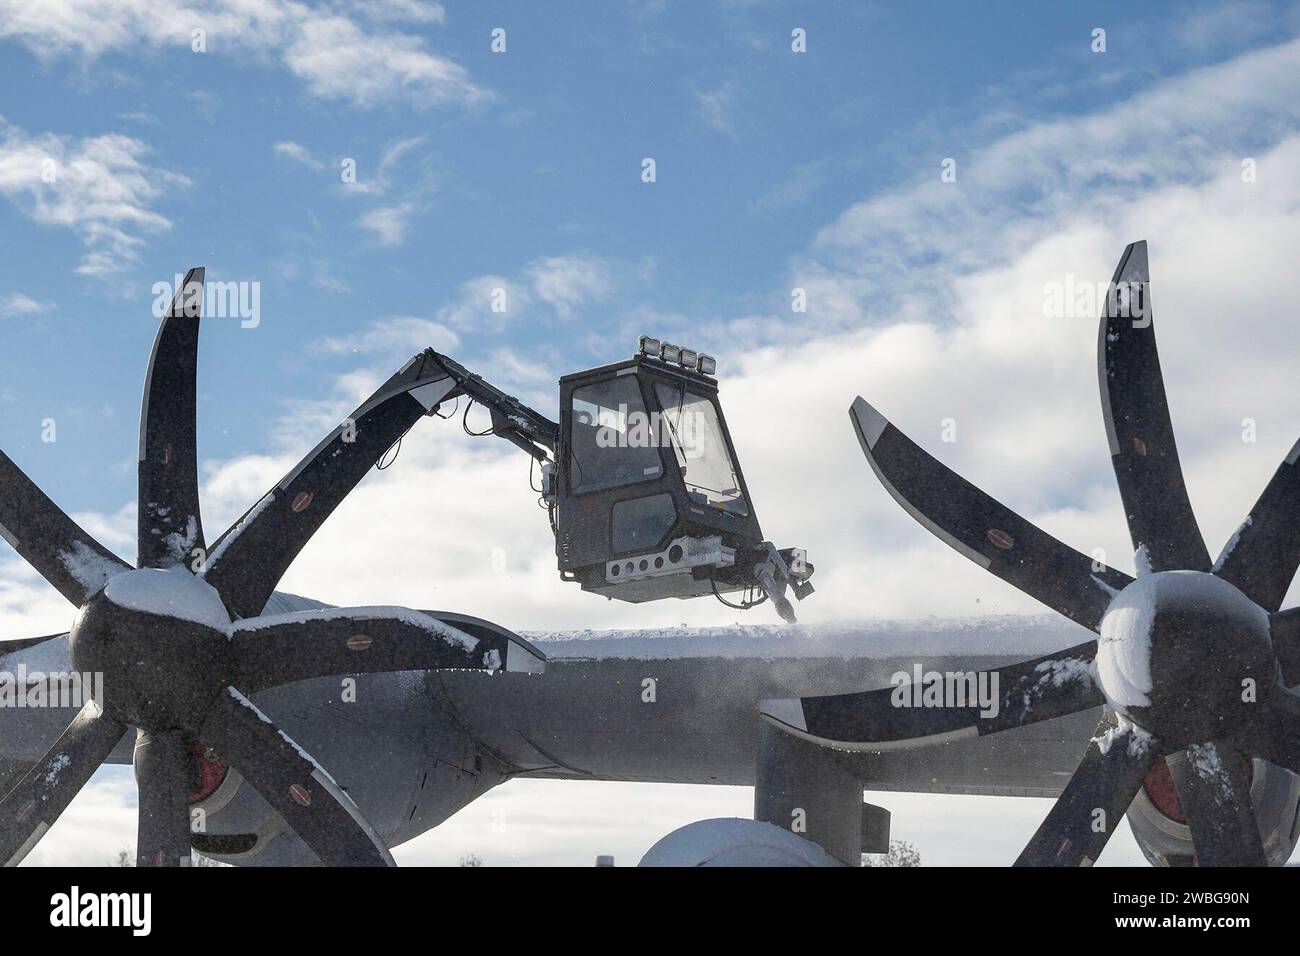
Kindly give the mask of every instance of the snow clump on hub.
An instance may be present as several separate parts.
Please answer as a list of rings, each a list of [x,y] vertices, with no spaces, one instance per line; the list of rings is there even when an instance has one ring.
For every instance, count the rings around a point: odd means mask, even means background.
[[[1114,597],[1101,623],[1095,669],[1099,687],[1112,707],[1123,714],[1130,707],[1151,706],[1153,631],[1158,613],[1164,611],[1201,612],[1221,619],[1235,632],[1263,635],[1267,641],[1269,615],[1230,583],[1211,574],[1186,570],[1142,573],[1139,559],[1139,577]]]
[[[206,626],[229,636],[232,631],[231,619],[217,591],[203,580],[182,568],[143,569],[124,572],[112,578],[105,589],[105,597],[118,607],[164,617],[172,617]]]

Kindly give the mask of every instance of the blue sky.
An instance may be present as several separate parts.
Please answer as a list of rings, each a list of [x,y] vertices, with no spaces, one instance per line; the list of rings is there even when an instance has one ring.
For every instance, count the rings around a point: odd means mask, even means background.
[[[0,1],[0,446],[105,542],[131,557],[138,397],[155,322],[151,286],[200,263],[213,279],[261,283],[261,323],[205,322],[200,363],[200,440],[206,525],[220,531],[409,354],[431,343],[551,414],[558,375],[623,357],[645,331],[717,353],[726,408],[765,531],[776,542],[810,546],[819,594],[800,609],[805,620],[1037,612],[1039,607],[931,540],[871,481],[843,411],[859,392],[953,467],[1079,550],[1105,549],[1116,568],[1133,566],[1096,401],[1095,315],[1051,318],[1042,310],[1045,283],[1106,280],[1127,241],[1150,239],[1163,367],[1190,490],[1212,553],[1236,526],[1298,432],[1290,306],[1300,294],[1291,251],[1300,243],[1300,16],[1294,3],[1237,3],[495,3],[94,0]],[[342,603],[399,603],[488,614],[519,630],[729,623],[735,615],[705,601],[634,607],[595,601],[556,580],[550,536],[527,488],[520,453],[433,422],[405,443],[400,466],[366,480],[291,569],[285,586]],[[67,627],[68,607],[5,549],[0,554],[0,613],[13,638]],[[962,859],[1004,863],[1005,848],[993,833]],[[1003,810],[1031,830],[1045,805],[1015,800]],[[488,291],[508,289],[508,315],[488,312]],[[699,794],[676,805],[682,822],[702,814]],[[793,287],[808,289],[809,312],[789,311]],[[959,441],[940,445],[939,422],[957,421]],[[86,797],[119,806],[129,786]],[[940,182],[943,158],[957,159],[957,182]],[[646,829],[624,839],[643,850],[659,835]],[[409,858],[446,861],[433,841]],[[657,182],[641,182],[642,158],[655,158]],[[791,52],[792,29],[806,30],[807,53]],[[44,158],[58,161],[56,183],[40,180]],[[357,183],[340,181],[343,159],[356,160]],[[1243,419],[1258,421],[1258,441],[1242,442]],[[191,51],[193,28],[206,29],[206,53]],[[57,442],[39,440],[44,419],[57,421]],[[506,53],[489,48],[496,27],[506,29]],[[1106,52],[1091,50],[1097,27],[1106,30]],[[928,821],[964,812],[948,801]]]

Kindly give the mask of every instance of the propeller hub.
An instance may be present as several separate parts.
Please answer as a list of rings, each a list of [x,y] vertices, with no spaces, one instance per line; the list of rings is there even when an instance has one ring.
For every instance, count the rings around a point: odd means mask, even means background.
[[[231,621],[214,589],[182,568],[133,570],[118,575],[80,610],[70,635],[70,654],[78,672],[102,673],[105,698],[100,704],[115,719],[148,730],[183,729],[197,730],[208,706],[229,679]]]
[[[1274,681],[1276,665],[1270,638],[1267,613],[1231,584],[1212,574],[1190,571],[1168,571],[1142,575],[1114,598],[1102,620],[1096,662],[1098,684],[1111,707],[1173,747],[1228,738],[1251,718],[1260,695]]]

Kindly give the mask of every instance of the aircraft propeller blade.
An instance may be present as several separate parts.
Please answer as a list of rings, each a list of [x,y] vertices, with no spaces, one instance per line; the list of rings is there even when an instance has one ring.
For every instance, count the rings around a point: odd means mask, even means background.
[[[196,418],[196,385],[198,341],[205,275],[203,267],[189,270],[167,313],[162,317],[151,353],[142,401],[138,461],[138,567],[167,567],[178,564],[192,565],[196,549],[201,556],[205,548],[201,524],[197,474]]]
[[[1300,775],[1300,697],[1283,688],[1277,687],[1261,701],[1263,713],[1256,733],[1252,739],[1252,752],[1262,759]]]
[[[138,792],[137,866],[173,867],[191,865],[190,823],[188,799],[193,775],[192,759],[181,731],[149,732],[138,730],[133,759]]]
[[[985,494],[917,446],[860,396],[849,411],[864,454],[886,489],[917,521],[959,553],[1061,614],[1096,631],[1114,593],[1131,583],[1132,578],[1072,549]]]
[[[1157,755],[1152,738],[1130,726],[1118,728],[1113,715],[1108,712],[1103,718],[1081,761],[1060,797],[1016,861],[1015,866],[1090,866],[1096,861],[1134,798]]]
[[[1297,442],[1280,465],[1255,504],[1246,520],[1229,541],[1214,564],[1213,572],[1231,583],[1266,610],[1274,613],[1280,606],[1300,564],[1300,468],[1295,464],[1300,455],[1300,442]]]
[[[131,569],[128,565],[97,541],[53,503],[8,456],[0,451],[0,535],[37,571],[69,601],[79,607],[102,588],[110,577]]]
[[[1103,413],[1109,446],[1134,549],[1145,547],[1152,570],[1210,570],[1209,557],[1186,491],[1164,389],[1151,310],[1149,264],[1145,240],[1127,246],[1112,278],[1111,291],[1099,325],[1098,366]]]
[[[1251,800],[1248,770],[1249,758],[1222,742],[1191,745],[1186,751],[1167,756],[1166,761],[1179,796],[1179,802],[1188,821],[1198,864],[1202,866],[1267,866],[1267,860]]]
[[[218,591],[232,616],[249,619],[260,613],[292,561],[337,506],[379,460],[422,416],[427,416],[458,383],[423,353],[414,357],[344,421],[212,546],[202,576]]]
[[[6,866],[16,866],[40,840],[119,742],[127,729],[124,725],[104,715],[98,703],[91,701],[85,705],[47,752],[0,801],[0,858]]]
[[[228,686],[213,704],[198,735],[245,778],[260,793],[325,865],[337,866],[395,866],[388,849],[349,796],[341,790],[333,779],[301,748],[235,688]]]
[[[1282,672],[1282,683],[1288,687],[1300,686],[1300,606],[1270,615],[1270,635]]]
[[[300,680],[327,676],[398,671],[453,669],[495,670],[505,666],[510,648],[490,646],[420,612],[401,608],[333,608],[254,618],[239,622],[232,636],[234,684],[250,693]]]
[[[962,737],[981,736],[1074,713],[1105,703],[1091,676],[1090,667],[1098,645],[1093,640],[1060,652],[983,673],[969,672],[974,681],[961,686],[967,702],[964,706],[915,706],[924,686],[915,683],[858,693],[760,701],[760,712],[775,724],[800,736],[845,749],[878,750],[922,746]],[[998,689],[995,707],[988,707],[977,700],[980,685]]]

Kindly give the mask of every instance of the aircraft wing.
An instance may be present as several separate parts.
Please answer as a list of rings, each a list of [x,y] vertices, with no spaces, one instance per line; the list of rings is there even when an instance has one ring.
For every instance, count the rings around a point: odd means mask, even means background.
[[[1088,637],[1081,628],[1055,617],[891,624],[886,622],[811,628],[766,627],[528,635],[549,659],[544,679],[513,682],[510,688],[474,681],[452,671],[435,676],[457,714],[477,739],[524,775],[555,778],[753,785],[760,699],[844,693],[889,686],[898,672],[985,670],[1068,647]],[[992,735],[874,753],[842,753],[837,756],[873,790],[1027,796],[1058,795],[1081,757],[1101,712],[1097,709]]]
[[[906,623],[874,622],[836,627],[749,627],[528,635],[549,660],[544,674],[445,671],[367,676],[358,679],[355,704],[341,698],[337,679],[306,680],[265,692],[258,699],[292,734],[334,766],[340,782],[393,847],[431,828],[497,784],[520,777],[740,785],[753,785],[760,699],[885,688],[899,671],[988,669],[1078,644],[1082,629],[1057,617]],[[837,753],[868,790],[1018,796],[1058,795],[1083,754],[1098,715],[1088,712],[983,737],[881,752]],[[235,863],[281,865],[312,862],[310,852],[247,787],[228,800],[225,787],[213,795],[209,822],[214,834],[241,834],[257,840],[256,852],[219,856]],[[0,789],[10,785],[51,746],[77,708],[0,708]],[[66,634],[0,645],[0,674],[69,671]],[[129,732],[112,752],[110,763],[130,764],[133,739]],[[275,612],[323,605],[277,594]]]
[[[0,641],[0,793],[4,791],[34,764],[58,738],[81,707],[80,698],[62,707],[58,703],[59,694],[70,701],[75,692],[68,681],[72,671],[68,648],[68,635],[63,633],[39,638]],[[130,765],[135,734],[129,731],[114,749],[107,762]],[[46,699],[33,698],[33,690],[38,684],[45,688]]]
[[[429,675],[428,682],[449,716],[517,776],[659,782],[752,785],[760,699],[842,693],[889,686],[894,674],[921,668],[943,672],[987,669],[1065,647],[1080,640],[1077,626],[1048,617],[892,624],[884,622],[816,628],[761,627],[532,635],[535,644],[548,655],[548,673],[537,680],[520,674],[483,682],[478,675],[451,671]],[[1094,710],[982,738],[962,739],[918,747],[838,755],[873,790],[1026,796],[1058,795],[1080,758],[1100,714]],[[0,708],[0,778],[42,755],[76,710],[48,706],[41,709]],[[0,645],[0,673],[69,671],[66,634]],[[112,763],[130,764],[130,734],[113,751]],[[280,692],[315,696],[311,681]]]

